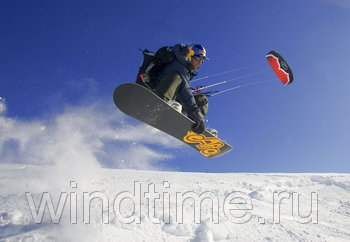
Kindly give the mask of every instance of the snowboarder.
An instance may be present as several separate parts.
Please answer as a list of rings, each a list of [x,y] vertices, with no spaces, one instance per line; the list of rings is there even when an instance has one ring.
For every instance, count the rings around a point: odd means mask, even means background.
[[[204,60],[208,60],[205,48],[199,44],[183,45],[185,44],[177,44],[172,48],[176,58],[173,62],[167,65],[159,74],[159,82],[154,91],[159,97],[166,101],[174,100],[179,101],[184,108],[188,115],[195,123],[191,130],[197,133],[203,133],[205,129],[204,117],[208,109],[208,100],[205,94],[193,94],[189,84],[190,80],[197,74],[196,70],[200,67]]]

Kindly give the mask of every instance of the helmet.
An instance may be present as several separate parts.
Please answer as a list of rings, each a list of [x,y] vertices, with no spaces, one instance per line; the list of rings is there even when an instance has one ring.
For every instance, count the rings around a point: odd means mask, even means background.
[[[206,51],[204,47],[202,45],[198,44],[192,44],[187,46],[187,56],[189,60],[193,57],[194,58],[198,60],[202,60],[206,59],[209,60],[206,56]]]

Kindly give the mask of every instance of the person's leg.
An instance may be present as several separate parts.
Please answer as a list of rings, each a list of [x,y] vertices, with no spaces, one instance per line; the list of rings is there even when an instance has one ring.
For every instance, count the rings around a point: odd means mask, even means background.
[[[175,74],[170,74],[162,78],[160,82],[156,88],[154,92],[161,98],[166,101],[173,100],[175,99],[179,88],[182,81],[181,77],[178,74],[174,73]]]
[[[197,94],[195,95],[194,96],[194,97],[198,107],[203,115],[204,117],[208,111],[208,99],[206,95],[202,94]]]

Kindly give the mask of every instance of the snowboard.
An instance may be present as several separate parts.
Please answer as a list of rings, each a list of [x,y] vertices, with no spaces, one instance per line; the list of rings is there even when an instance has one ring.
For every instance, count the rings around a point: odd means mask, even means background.
[[[190,119],[170,106],[155,94],[144,86],[134,83],[124,83],[116,87],[113,94],[114,103],[123,113],[149,125],[170,135],[185,143],[195,149],[206,157],[211,158],[218,157],[232,150],[231,146],[206,130],[200,135],[190,130],[194,122]]]

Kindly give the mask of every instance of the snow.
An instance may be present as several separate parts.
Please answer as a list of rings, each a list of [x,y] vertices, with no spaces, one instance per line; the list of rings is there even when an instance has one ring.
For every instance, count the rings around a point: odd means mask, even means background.
[[[296,241],[304,240],[323,241],[349,241],[350,234],[350,174],[227,174],[191,173],[97,168],[85,178],[59,175],[60,179],[55,179],[55,174],[62,172],[59,167],[54,166],[11,164],[0,164],[0,240],[11,241],[185,241],[199,242],[206,241]],[[42,216],[40,217],[40,202],[42,202]],[[43,206],[46,200],[49,206]],[[278,210],[281,216],[275,215]]]
[[[213,241],[349,241],[350,234],[350,174],[220,174],[173,172],[162,164],[170,157],[165,150],[172,149],[187,152],[180,142],[146,125],[135,125],[125,122],[124,117],[113,108],[107,108],[102,104],[96,103],[82,107],[68,107],[61,113],[51,115],[49,120],[34,120],[28,121],[6,117],[6,101],[0,97],[0,241],[190,241],[194,242]]]
[[[125,121],[125,116],[116,110],[115,106],[107,106],[103,103],[95,102],[89,105],[83,106],[66,107],[62,113],[52,115],[46,120],[39,119],[30,121],[7,117],[4,99],[0,99],[0,162],[48,165],[55,165],[63,167],[71,166],[71,170],[78,169],[84,166],[86,173],[101,165],[105,167],[141,169],[157,169],[158,162],[172,157],[165,150],[172,149],[180,149],[182,144],[174,138],[170,139],[167,135],[151,127],[140,123],[132,125]],[[156,150],[151,147],[155,145],[165,148]],[[64,173],[71,172],[65,168]],[[163,169],[160,165],[158,169]]]

